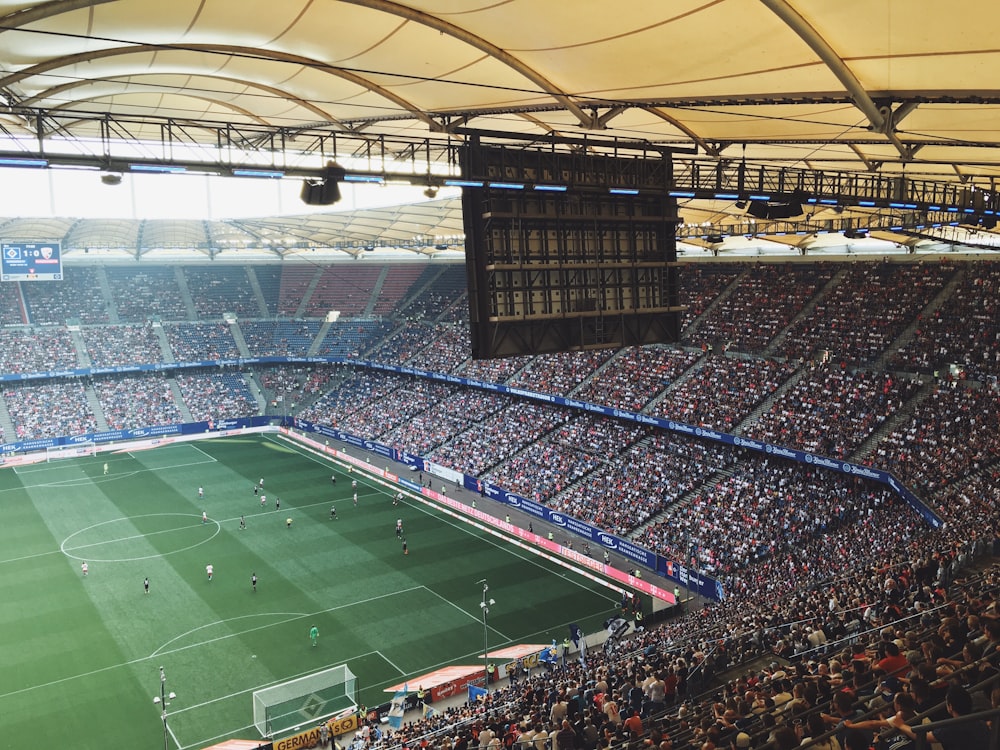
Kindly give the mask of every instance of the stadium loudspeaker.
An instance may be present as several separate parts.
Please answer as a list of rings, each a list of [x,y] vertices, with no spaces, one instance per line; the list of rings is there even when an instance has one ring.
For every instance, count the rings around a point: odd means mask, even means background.
[[[797,201],[782,202],[778,201],[751,201],[746,213],[756,218],[764,220],[773,220],[788,219],[797,217],[803,214],[802,204]]]
[[[329,162],[325,168],[323,178],[319,180],[305,180],[300,194],[301,200],[308,205],[331,205],[342,199],[339,184],[345,177],[346,171],[341,167],[333,162]]]

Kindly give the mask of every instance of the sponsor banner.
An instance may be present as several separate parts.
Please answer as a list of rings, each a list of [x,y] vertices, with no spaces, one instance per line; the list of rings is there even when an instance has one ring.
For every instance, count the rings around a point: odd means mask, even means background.
[[[521,656],[521,665],[524,669],[529,670],[537,668],[541,666],[540,656],[541,651]],[[504,675],[510,675],[513,669],[519,664],[516,659],[499,666],[501,668]]]
[[[273,750],[297,750],[301,748],[310,748],[319,746],[321,737],[320,724],[316,726],[288,737],[273,741]],[[351,713],[350,715],[332,718],[325,722],[332,737],[337,737],[358,729],[360,723],[358,714]]]
[[[425,460],[423,470],[433,475],[448,481],[465,486],[465,478],[463,474],[455,470],[430,461]]]
[[[432,702],[452,697],[461,693],[466,692],[470,684],[480,687],[485,687],[485,677],[483,671],[480,670],[473,673],[458,677],[455,679],[433,687],[428,692],[430,693]]]

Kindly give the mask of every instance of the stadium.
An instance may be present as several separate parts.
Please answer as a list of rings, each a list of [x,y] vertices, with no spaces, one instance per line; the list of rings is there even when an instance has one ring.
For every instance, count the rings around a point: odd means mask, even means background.
[[[826,10],[784,0],[712,2],[664,11],[644,4],[575,4],[347,2],[247,8],[226,0],[148,8],[137,0],[19,3],[4,11],[0,208],[0,494],[5,512],[0,710],[7,746],[297,748],[335,741],[358,750],[411,747],[500,749],[883,747],[998,747],[1000,340],[996,103],[986,33],[946,19],[930,36],[918,12],[899,17],[890,1]],[[702,50],[723,13],[748,34],[741,61]],[[872,25],[855,36],[858,13]]]

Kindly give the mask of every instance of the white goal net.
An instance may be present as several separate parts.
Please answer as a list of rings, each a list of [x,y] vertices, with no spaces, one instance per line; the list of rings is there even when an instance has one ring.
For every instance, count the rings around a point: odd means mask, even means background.
[[[262,737],[270,737],[306,724],[313,724],[323,719],[356,707],[356,677],[345,664],[328,669],[253,692],[253,717],[255,726]]]

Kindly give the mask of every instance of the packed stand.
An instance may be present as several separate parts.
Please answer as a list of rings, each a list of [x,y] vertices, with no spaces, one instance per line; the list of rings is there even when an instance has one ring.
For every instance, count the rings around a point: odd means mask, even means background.
[[[442,324],[434,327],[434,336],[425,347],[403,363],[410,367],[438,373],[450,373],[471,356],[471,344],[467,324]]]
[[[393,317],[410,321],[434,322],[448,309],[465,300],[467,282],[465,265],[452,265],[442,268],[429,264],[410,289],[416,293],[411,297],[403,300],[401,305],[393,312]],[[467,305],[459,304],[460,310],[463,306],[467,314]]]
[[[389,322],[370,319],[364,320],[351,320],[332,323],[315,351],[316,356],[359,358],[375,343],[380,342],[391,330],[393,325]]]
[[[878,443],[871,458],[873,465],[891,472],[912,490],[931,503],[941,490],[979,470],[993,467],[1000,458],[1000,399],[995,392],[980,389],[939,387],[916,405],[909,420],[887,435]]]
[[[159,339],[150,323],[143,325],[133,325],[90,327],[81,328],[81,332],[92,367],[97,368],[159,363],[164,359]]]
[[[81,324],[101,324],[110,322],[109,303],[102,293],[97,269],[89,267],[80,268],[64,268],[63,281],[48,283],[25,283],[22,287],[25,305],[28,311],[31,322],[36,325],[65,325],[69,319],[78,319]]]
[[[746,428],[746,434],[750,437],[780,445],[797,448],[813,454],[843,459],[848,457],[887,419],[904,407],[920,388],[920,382],[886,373],[874,373],[812,363],[795,385],[776,399],[772,406]]]
[[[729,586],[738,585],[734,576],[757,560],[791,558],[808,560],[804,568],[826,575],[828,564],[854,550],[839,550],[824,536],[839,528],[863,528],[880,507],[891,508],[895,522],[890,529],[870,526],[871,535],[881,535],[887,540],[896,535],[907,535],[923,523],[916,513],[906,508],[889,489],[806,465],[749,453],[732,467],[732,474],[709,486],[700,488],[695,497],[681,507],[675,507],[660,521],[644,530],[641,541],[651,549],[671,559],[686,559],[688,551],[698,558],[701,569],[724,580]],[[784,586],[803,571],[794,568],[770,581],[753,581],[753,585],[768,588]],[[827,554],[828,560],[809,560],[809,554]],[[815,539],[823,539],[815,550],[811,546]]]
[[[191,414],[194,421],[213,421],[226,418],[238,418],[256,416],[259,412],[258,405],[241,374],[235,373],[191,374],[187,373],[178,373],[175,378],[184,402]]]
[[[108,377],[96,379],[93,386],[109,429],[117,430],[176,424],[185,421],[176,403],[174,394],[167,379],[161,374],[112,378]]]
[[[1000,262],[978,262],[960,265],[962,278],[960,283],[938,309],[926,315],[917,315],[917,329],[912,339],[892,356],[890,366],[896,369],[904,369],[928,374],[938,371],[944,372],[953,363],[965,368],[968,378],[981,381],[1000,373]]]
[[[238,358],[240,353],[229,325],[220,323],[183,323],[164,325],[163,328],[176,361],[187,362],[213,361]]]
[[[595,350],[591,351],[566,352],[537,355],[530,358],[525,366],[506,384],[512,387],[518,387],[542,393],[567,396],[590,377],[614,355],[614,350]]]
[[[336,423],[337,427],[356,435],[376,438],[382,441],[382,435],[418,414],[430,408],[453,392],[455,386],[408,376],[399,386],[383,394],[378,398],[360,403],[339,417]]]
[[[87,434],[97,432],[97,421],[87,400],[83,384],[73,380],[38,385],[16,384],[6,386],[2,392],[14,427],[16,440],[23,440]]]
[[[482,360],[468,360],[461,368],[457,374],[462,377],[483,382],[503,384],[509,380],[525,366],[529,364],[533,358],[527,355],[521,355],[496,359]]]
[[[390,397],[393,392],[407,387],[414,377],[358,368],[351,368],[349,374],[333,389],[327,392],[299,414],[303,418],[312,422],[341,428],[343,419],[351,413],[367,404],[378,403]],[[375,439],[375,434],[362,434],[361,437]]]
[[[546,504],[552,498],[638,440],[646,432],[643,427],[581,414],[560,425],[557,429],[510,458],[493,467],[485,478],[504,489]]]
[[[37,373],[76,368],[80,366],[77,353],[71,336],[64,327],[40,329],[8,329],[3,332],[3,344],[0,348],[0,374],[20,374]]]
[[[832,278],[837,269],[833,264],[756,264],[746,270],[735,287],[721,299],[703,320],[696,321],[691,331],[685,333],[684,343],[716,349],[728,349],[749,353],[763,353],[777,334],[785,328],[806,305]]]
[[[255,318],[261,316],[261,310],[248,277],[248,268],[241,266],[218,266],[214,264],[210,267],[188,267],[184,269],[184,274],[198,317],[202,319],[220,319],[224,313],[232,313],[241,318]]]
[[[956,271],[955,266],[926,264],[901,265],[883,262],[879,263],[857,263],[849,266],[843,278],[804,318],[793,325],[779,345],[787,358],[814,359],[827,352],[833,360],[857,364],[873,364],[943,288]]]
[[[295,321],[242,321],[240,325],[250,356],[258,357],[265,356],[280,356],[303,357],[307,355],[319,331],[320,322],[312,320],[299,320]]]
[[[606,462],[586,477],[555,497],[549,504],[551,508],[580,518],[620,536],[627,535],[694,489],[709,476],[732,462],[733,449],[706,443],[675,438],[659,432],[623,451],[608,456]]]
[[[502,410],[509,401],[500,394],[468,388],[461,388],[424,411],[399,424],[393,429],[383,434],[380,439],[398,450],[425,456],[467,429],[475,422],[480,421]]]
[[[716,264],[688,264],[683,269],[680,302],[687,307],[682,314],[681,329],[683,333],[699,317],[703,314],[711,303],[749,267],[742,264],[718,263]]]
[[[700,354],[654,346],[629,348],[618,353],[603,369],[576,392],[574,397],[584,401],[637,412],[668,387],[699,358]]]
[[[114,267],[106,268],[107,279],[120,321],[126,323],[143,323],[153,317],[166,321],[182,321],[190,318],[177,279],[175,266],[143,265],[141,269]]]
[[[281,396],[286,399],[290,398],[301,403],[304,398],[315,398],[324,393],[331,383],[334,370],[331,366],[318,365],[306,368],[301,366],[291,367],[275,367],[262,370],[258,373],[258,377],[273,406],[277,406],[276,397]]]
[[[6,282],[0,284],[0,327],[27,325],[28,322],[21,289],[21,282]]]
[[[797,369],[794,364],[765,359],[736,358],[721,356],[709,356],[702,360],[689,375],[652,407],[652,413],[668,419],[731,433],[766,399],[791,377]]]
[[[547,432],[568,420],[572,414],[568,410],[547,405],[520,401],[511,401],[505,409],[484,419],[471,428],[466,430],[447,443],[436,448],[427,458],[435,462],[473,476],[480,476],[492,467],[530,445]]]
[[[372,361],[396,365],[406,362],[422,349],[426,347],[431,339],[437,335],[437,329],[429,324],[407,320],[400,326],[388,334],[382,342],[376,344],[373,351],[367,358]]]

